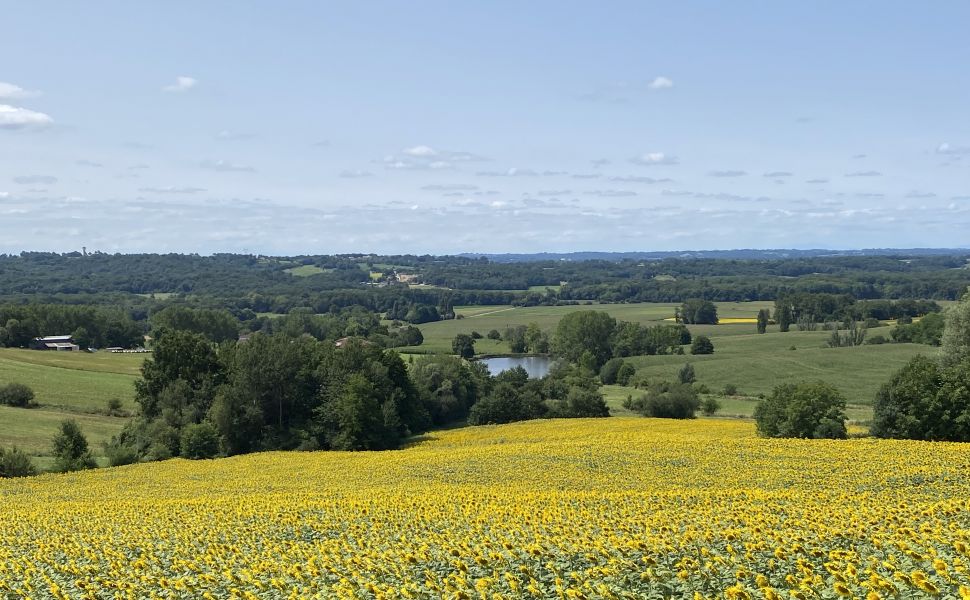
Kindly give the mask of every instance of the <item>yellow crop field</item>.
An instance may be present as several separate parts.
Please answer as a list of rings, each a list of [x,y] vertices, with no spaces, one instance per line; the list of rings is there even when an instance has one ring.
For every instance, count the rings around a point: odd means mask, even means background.
[[[970,598],[970,450],[966,445],[857,439],[842,441],[762,440],[749,422],[722,420],[671,421],[633,418],[595,420],[543,421],[438,432],[404,450],[378,453],[269,453],[195,463],[182,460],[0,482],[0,597],[59,598],[639,598]]]

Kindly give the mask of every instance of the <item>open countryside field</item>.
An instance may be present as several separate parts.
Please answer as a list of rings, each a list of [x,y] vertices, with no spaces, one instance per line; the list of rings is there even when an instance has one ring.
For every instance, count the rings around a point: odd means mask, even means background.
[[[703,419],[684,422],[636,418],[544,421],[436,432],[407,450],[385,453],[267,453],[209,461],[174,461],[0,482],[0,496],[17,499],[0,512],[0,584],[9,595],[95,598],[132,597],[508,598],[867,598],[957,598],[968,584],[970,457],[960,444],[870,440],[768,440],[756,438],[751,422]]]
[[[420,349],[426,352],[451,352],[451,340],[459,333],[470,333],[476,330],[484,336],[490,329],[496,329],[503,333],[508,326],[525,325],[534,322],[551,335],[562,317],[568,313],[583,310],[597,310],[607,312],[617,320],[637,322],[651,325],[664,324],[664,319],[671,317],[680,303],[633,303],[629,304],[594,304],[590,305],[522,307],[498,306],[455,307],[455,312],[465,318],[423,324],[419,326],[426,340]],[[773,307],[773,302],[717,302],[719,316],[723,318],[755,318],[760,309]],[[755,325],[747,323],[711,326],[707,325],[690,326],[693,332],[709,335],[740,335],[753,332]],[[476,341],[476,351],[481,354],[509,352],[507,344],[484,339]]]
[[[104,415],[108,399],[116,398],[122,401],[122,410],[135,412],[134,385],[141,364],[147,355],[143,354],[132,354],[45,352],[15,349],[0,349],[0,385],[16,382],[26,384],[34,390],[36,408],[0,407],[0,448],[16,445],[33,454],[43,456],[50,453],[50,442],[61,421],[66,418],[75,418],[87,436],[94,455],[102,454],[101,442],[120,431],[128,419]]]
[[[735,384],[743,394],[768,393],[778,383],[808,380],[823,380],[839,389],[851,404],[870,405],[879,387],[916,354],[935,355],[938,350],[930,346],[915,344],[888,344],[841,348],[829,348],[825,346],[829,331],[774,333],[711,337],[715,347],[715,354],[698,356],[645,356],[628,359],[637,367],[637,374],[664,379],[674,379],[685,362],[691,362],[695,369],[698,383],[705,384],[713,390],[721,390],[727,384]]]

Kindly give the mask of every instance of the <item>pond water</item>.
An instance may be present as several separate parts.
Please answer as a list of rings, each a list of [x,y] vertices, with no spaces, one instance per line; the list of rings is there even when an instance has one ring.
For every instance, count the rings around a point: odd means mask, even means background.
[[[530,378],[541,378],[548,374],[553,361],[550,357],[544,356],[526,356],[522,357],[499,357],[487,358],[480,360],[485,364],[489,371],[493,376],[510,369],[520,366],[526,370]]]

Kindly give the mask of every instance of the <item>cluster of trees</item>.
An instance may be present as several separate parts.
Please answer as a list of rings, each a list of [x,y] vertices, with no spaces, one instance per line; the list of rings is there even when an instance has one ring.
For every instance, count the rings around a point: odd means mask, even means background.
[[[819,381],[781,384],[775,387],[770,395],[759,401],[754,411],[758,434],[767,437],[806,438],[830,438],[841,439],[847,437],[845,408],[846,400],[839,391],[827,383]]]
[[[692,336],[685,325],[668,325],[646,326],[632,322],[617,321],[604,311],[585,310],[568,313],[560,320],[551,344],[553,353],[571,363],[579,364],[596,373],[612,358],[646,355],[683,353],[683,345],[692,344]]]
[[[936,312],[927,314],[915,322],[910,318],[901,318],[889,334],[892,340],[899,343],[916,343],[937,346],[941,344],[945,320],[941,313]]]
[[[516,353],[522,353],[545,354],[550,351],[550,341],[548,335],[541,329],[537,323],[532,322],[527,325],[520,325],[507,328],[505,334],[504,339],[508,344],[511,352]]]
[[[80,347],[105,347],[116,346],[129,347],[141,344],[144,328],[123,310],[98,306],[83,306],[37,303],[24,304],[0,304],[0,347],[27,347],[34,338],[52,335],[71,335]]]
[[[498,424],[540,418],[576,418],[609,417],[609,410],[602,395],[598,390],[599,385],[591,372],[575,365],[560,365],[542,379],[529,379],[527,372],[521,366],[503,372],[496,376],[488,393],[471,408],[468,422],[475,425],[488,424]]]
[[[409,436],[436,426],[468,418],[471,423],[503,422],[525,418],[609,415],[591,372],[578,376],[578,368],[561,369],[558,374],[534,382],[518,372],[491,378],[483,365],[451,357],[427,357],[417,360],[410,371],[398,354],[361,339],[352,339],[340,348],[306,336],[256,334],[244,342],[229,341],[216,345],[202,334],[181,330],[162,330],[135,386],[139,415],[105,448],[112,464],[180,456],[192,458],[274,449],[338,449],[361,450],[394,448]]]
[[[946,311],[939,357],[932,358],[918,356],[914,358],[891,378],[879,391],[874,402],[874,414],[870,432],[878,437],[932,440],[970,441],[970,291],[959,303]]]
[[[719,322],[716,305],[711,301],[700,299],[688,299],[677,309],[675,317],[678,322],[682,322],[686,324],[716,324]]]
[[[774,317],[781,331],[787,332],[793,324],[805,329],[807,325],[829,322],[840,322],[846,325],[854,321],[861,321],[897,319],[909,319],[938,312],[942,309],[936,302],[924,300],[872,300],[858,301],[850,294],[812,293],[793,293],[781,294],[775,301]],[[761,328],[759,319],[759,332]]]

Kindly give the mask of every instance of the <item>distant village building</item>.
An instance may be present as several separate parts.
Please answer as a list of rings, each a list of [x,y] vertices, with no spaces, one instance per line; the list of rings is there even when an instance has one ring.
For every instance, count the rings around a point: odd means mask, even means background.
[[[56,351],[80,351],[79,345],[75,344],[71,335],[62,335],[60,336],[49,336],[34,338],[30,344],[30,348],[35,350]]]

